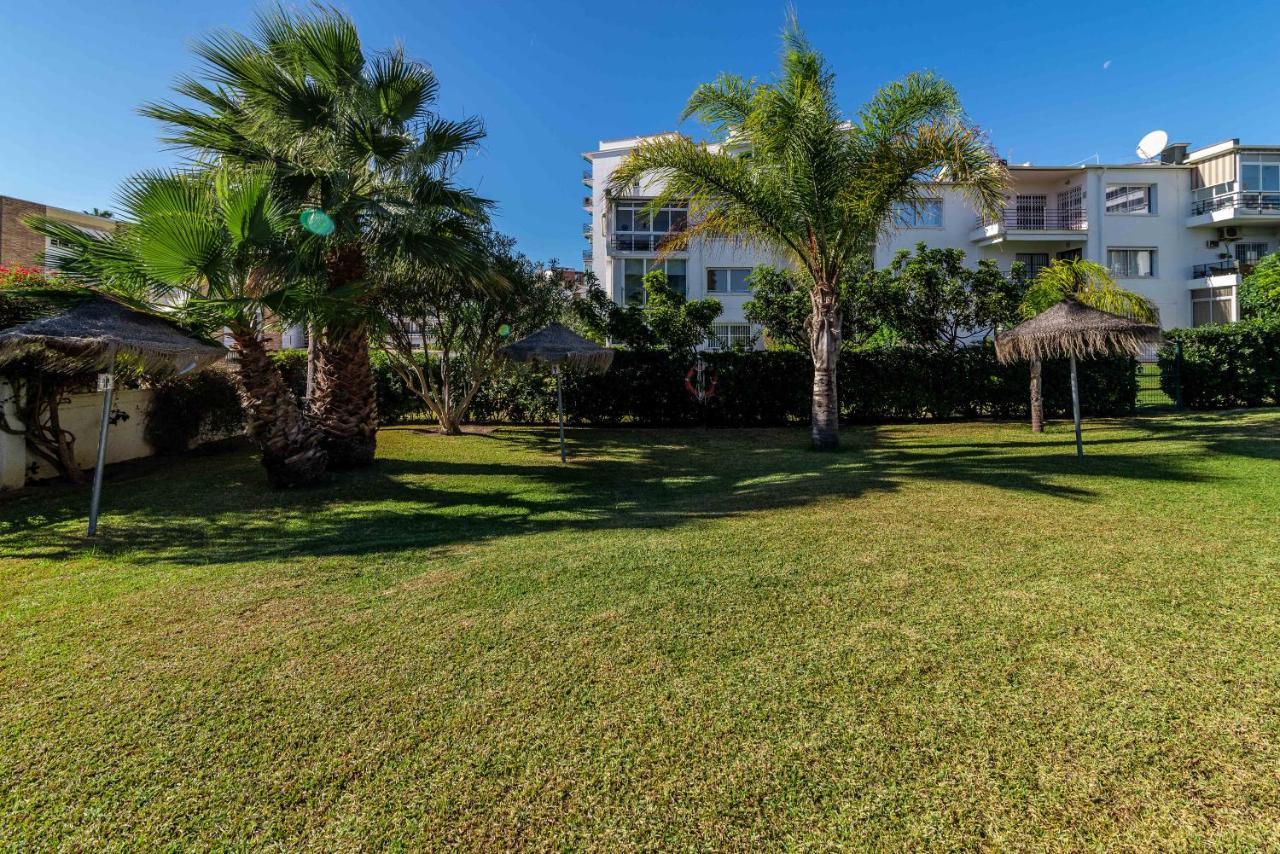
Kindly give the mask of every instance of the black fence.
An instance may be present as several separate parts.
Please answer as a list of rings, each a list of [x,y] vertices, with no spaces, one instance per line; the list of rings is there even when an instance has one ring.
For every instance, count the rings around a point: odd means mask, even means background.
[[[1154,353],[1141,355],[1136,362],[1137,390],[1136,397],[1137,410],[1182,409],[1181,380],[1181,368],[1182,364],[1181,343],[1175,343],[1175,359],[1163,368]]]

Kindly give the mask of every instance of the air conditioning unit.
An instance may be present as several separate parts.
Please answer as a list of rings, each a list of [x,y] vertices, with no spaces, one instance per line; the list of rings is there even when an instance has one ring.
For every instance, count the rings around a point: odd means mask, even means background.
[[[1217,232],[1219,241],[1227,241],[1238,240],[1240,237],[1240,231],[1238,227],[1234,226],[1226,226],[1218,228]]]
[[[1207,248],[1213,249],[1219,246],[1220,241],[1216,240],[1207,240],[1205,244]]]

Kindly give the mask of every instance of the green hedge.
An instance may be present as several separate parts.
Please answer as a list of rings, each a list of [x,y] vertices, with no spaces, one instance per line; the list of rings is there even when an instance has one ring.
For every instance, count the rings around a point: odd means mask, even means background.
[[[805,422],[809,419],[812,369],[807,355],[793,352],[729,352],[704,354],[716,391],[705,405],[697,403],[684,384],[693,359],[664,352],[619,351],[606,375],[565,374],[566,415],[571,423],[600,426],[629,425],[660,426],[763,426]],[[1028,365],[999,366],[989,345],[947,353],[901,348],[842,353],[839,368],[841,418],[860,423],[989,417],[1003,419],[1028,417]],[[222,372],[207,372],[170,383],[153,406],[152,421],[170,449],[186,448],[198,435],[221,427],[240,415],[231,378]],[[482,387],[468,415],[470,421],[494,423],[550,423],[556,419],[555,381],[545,371],[510,365]],[[1132,360],[1125,358],[1082,362],[1082,407],[1088,415],[1125,415],[1133,412],[1137,388]],[[386,425],[428,419],[420,400],[407,390],[381,354],[373,354],[380,420]],[[1067,363],[1053,360],[1044,366],[1046,415],[1067,418],[1071,412]],[[272,354],[276,365],[299,398],[305,390],[306,353],[295,349]]]
[[[1183,405],[1195,409],[1212,409],[1261,406],[1280,402],[1280,325],[1246,321],[1227,325],[1214,325],[1170,331],[1159,355],[1163,390],[1172,397],[1177,393],[1176,384],[1179,372],[1176,362],[1176,344],[1182,345],[1182,360],[1180,368]]]

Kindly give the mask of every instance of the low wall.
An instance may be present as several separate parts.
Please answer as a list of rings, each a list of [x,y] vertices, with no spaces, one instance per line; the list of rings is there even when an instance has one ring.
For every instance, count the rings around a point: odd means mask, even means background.
[[[113,463],[149,456],[154,453],[143,437],[146,410],[152,395],[151,390],[118,390],[113,401],[113,411],[124,412],[129,417],[118,421],[109,428],[106,460]],[[74,394],[59,410],[62,425],[76,437],[74,449],[77,462],[87,470],[95,465],[102,404],[102,393]],[[55,476],[56,472],[42,460],[28,454],[23,438],[0,432],[0,490],[21,488],[27,481]],[[8,385],[0,381],[0,400],[7,402],[11,395]],[[15,420],[11,403],[5,403],[7,415],[11,423]]]

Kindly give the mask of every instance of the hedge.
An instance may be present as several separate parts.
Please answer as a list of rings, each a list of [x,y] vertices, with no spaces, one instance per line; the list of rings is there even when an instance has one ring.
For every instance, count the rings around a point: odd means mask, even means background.
[[[1212,325],[1172,331],[1166,334],[1166,342],[1159,354],[1163,390],[1172,397],[1176,394],[1176,383],[1180,372],[1183,405],[1195,409],[1251,407],[1280,402],[1280,324],[1246,321],[1227,325]],[[1179,372],[1176,362],[1176,345],[1182,345],[1182,360]]]
[[[806,355],[794,352],[731,352],[703,354],[715,393],[700,405],[684,385],[693,359],[663,351],[619,351],[605,376],[566,372],[564,386],[567,421],[596,426],[772,426],[808,421],[813,370]],[[1028,417],[1029,368],[1025,365],[1000,366],[989,344],[961,349],[953,353],[900,348],[842,353],[839,366],[840,408],[845,422],[866,423],[988,417],[1003,419]],[[240,415],[231,378],[218,370],[174,381],[157,396],[152,415],[155,431],[173,435],[167,447],[180,449]],[[546,372],[513,364],[491,379],[478,394],[467,418],[476,423],[551,423],[556,417],[554,381]],[[1132,359],[1118,358],[1081,363],[1082,409],[1088,415],[1128,415],[1134,411],[1137,383]],[[380,353],[373,360],[380,418],[384,425],[429,419],[420,400],[408,391]],[[1048,417],[1070,416],[1069,367],[1064,361],[1049,361],[1044,366],[1045,409]],[[306,352],[295,350],[272,354],[286,381],[301,398],[305,388]],[[198,404],[201,397],[208,403],[204,412]]]

